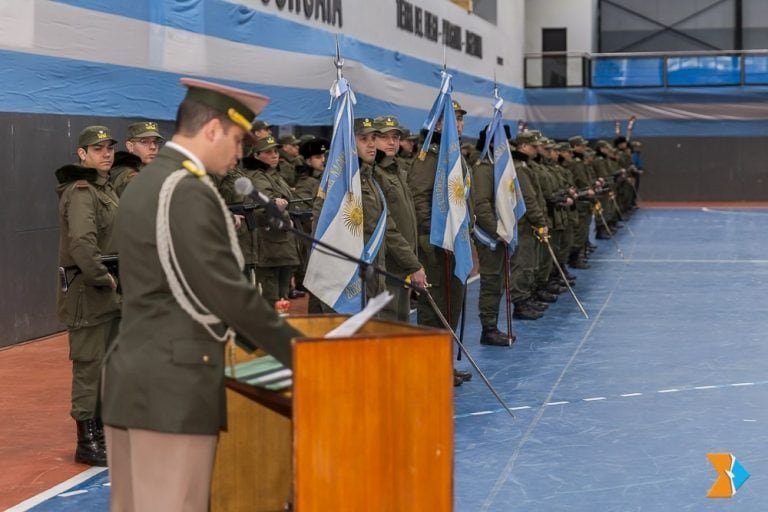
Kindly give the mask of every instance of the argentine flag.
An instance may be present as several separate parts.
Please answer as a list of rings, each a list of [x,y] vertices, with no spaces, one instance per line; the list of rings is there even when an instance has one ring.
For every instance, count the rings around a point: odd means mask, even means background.
[[[503,124],[502,106],[504,102],[495,91],[493,117],[487,132],[486,144],[481,159],[488,155],[494,165],[495,205],[497,219],[497,227],[496,232],[509,246],[510,253],[515,251],[517,240],[517,221],[526,213],[526,207],[522,196],[507,137]]]
[[[317,195],[324,198],[315,233],[316,238],[351,255],[364,259],[364,240],[361,184],[358,159],[353,128],[354,117],[353,113],[354,95],[347,80],[342,77],[333,84],[331,90],[332,102],[336,105],[333,134],[330,149]],[[322,301],[339,313],[352,314],[361,310],[362,281],[358,274],[358,264],[338,258],[316,244],[311,249],[303,285]]]
[[[453,253],[455,260],[454,275],[465,284],[473,265],[469,232],[469,209],[466,202],[469,195],[470,175],[464,176],[460,148],[460,144],[451,94],[451,75],[443,70],[441,90],[424,125],[429,131],[423,147],[428,148],[437,122],[441,116],[443,120],[440,147],[433,191],[430,243]]]

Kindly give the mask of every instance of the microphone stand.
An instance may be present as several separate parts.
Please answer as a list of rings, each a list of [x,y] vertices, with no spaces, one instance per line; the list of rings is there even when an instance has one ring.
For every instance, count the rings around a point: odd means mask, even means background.
[[[446,330],[450,332],[453,339],[458,345],[490,391],[508,414],[514,419],[514,414],[483,372],[462,341],[451,327],[427,289],[415,285],[401,278],[374,264],[366,262],[357,257],[330,245],[295,227],[272,202],[263,206],[269,217],[269,223],[273,228],[290,232],[332,253],[337,257],[357,264],[362,281],[363,308],[365,304],[365,283],[374,273],[388,277],[405,287],[424,295]],[[258,202],[264,201],[255,194],[253,198]]]

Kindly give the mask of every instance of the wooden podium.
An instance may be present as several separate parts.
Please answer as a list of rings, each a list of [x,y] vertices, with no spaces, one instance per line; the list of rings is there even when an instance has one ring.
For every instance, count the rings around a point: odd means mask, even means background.
[[[228,378],[228,432],[222,433],[218,447],[212,487],[212,511],[280,512],[291,495],[296,512],[452,511],[453,504],[453,387],[451,339],[449,333],[396,322],[371,320],[357,334],[349,338],[323,339],[323,335],[346,319],[343,315],[289,316],[289,322],[308,337],[294,339],[292,392],[277,393],[249,386]]]

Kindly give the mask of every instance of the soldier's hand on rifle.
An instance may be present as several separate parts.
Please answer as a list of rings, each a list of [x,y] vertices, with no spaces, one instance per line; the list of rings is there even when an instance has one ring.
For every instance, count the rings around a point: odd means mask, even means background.
[[[279,211],[284,211],[285,209],[288,205],[289,204],[287,200],[283,198],[276,198],[274,201],[275,205],[281,210]]]
[[[116,290],[117,288],[117,283],[116,279],[113,275],[108,273],[108,275],[110,279],[110,285],[109,285],[111,289]]]
[[[427,277],[423,267],[410,275],[410,281],[412,284],[421,288],[427,288],[428,284],[427,281]]]
[[[234,213],[233,218],[235,230],[239,230],[245,217],[242,216]]]
[[[587,197],[592,198],[596,197],[595,196],[595,190],[591,188],[587,190]]]

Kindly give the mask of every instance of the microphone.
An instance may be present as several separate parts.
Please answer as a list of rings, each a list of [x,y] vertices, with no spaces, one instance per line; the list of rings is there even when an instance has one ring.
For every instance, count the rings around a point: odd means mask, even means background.
[[[257,204],[263,206],[270,219],[270,225],[276,229],[281,230],[290,227],[290,221],[286,220],[283,211],[265,194],[255,189],[251,180],[246,177],[240,177],[235,180],[234,185],[236,193],[243,196],[247,196],[254,200]]]

